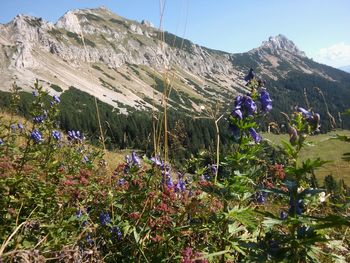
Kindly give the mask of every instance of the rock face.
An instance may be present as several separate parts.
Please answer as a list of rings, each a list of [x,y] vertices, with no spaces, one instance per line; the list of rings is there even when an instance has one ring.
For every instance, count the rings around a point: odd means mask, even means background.
[[[280,34],[279,35],[272,37],[270,37],[268,41],[264,41],[261,46],[260,48],[267,49],[272,53],[279,54],[280,51],[286,51],[291,53],[297,56],[303,57],[307,57],[306,56],[304,52],[299,50],[295,44],[290,40],[285,37],[284,35]]]
[[[325,73],[310,67],[306,62],[305,54],[297,48],[295,44],[282,35],[271,37],[258,48],[242,54],[231,54],[224,52],[211,50],[165,32],[160,32],[149,22],[145,21],[141,23],[123,18],[103,7],[95,9],[72,10],[63,15],[54,25],[39,18],[22,15],[16,16],[10,23],[0,26],[0,74],[2,79],[0,90],[8,90],[14,80],[24,90],[30,91],[33,81],[38,77],[52,94],[58,92],[51,88],[52,84],[60,86],[64,90],[74,86],[97,97],[101,100],[119,108],[131,107],[142,110],[149,108],[154,97],[159,105],[164,87],[161,80],[168,79],[173,90],[169,102],[170,106],[187,111],[199,110],[202,103],[213,103],[213,97],[224,102],[232,99],[237,92],[245,92],[245,87],[241,80],[249,66],[246,61],[254,60],[254,65],[257,70],[275,80],[287,72],[279,67],[284,63],[289,63],[295,69],[310,74],[316,74],[329,78]]]

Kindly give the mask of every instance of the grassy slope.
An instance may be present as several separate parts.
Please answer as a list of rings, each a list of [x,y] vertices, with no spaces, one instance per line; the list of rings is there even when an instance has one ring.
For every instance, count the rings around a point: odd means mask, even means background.
[[[308,138],[313,144],[312,146],[308,146],[303,149],[301,153],[301,158],[304,159],[308,158],[313,159],[320,157],[323,160],[331,161],[316,171],[316,175],[318,179],[322,182],[325,176],[331,174],[337,179],[343,178],[346,184],[350,186],[350,163],[342,160],[342,155],[346,152],[350,152],[350,143],[343,142],[338,140],[330,139],[337,134],[350,136],[350,130],[344,130],[342,131],[334,131],[327,134],[323,134],[311,137]],[[279,144],[282,139],[288,141],[288,135],[284,135],[264,134],[264,138],[271,140],[275,144]]]
[[[131,150],[125,149],[127,150],[109,151],[107,150],[105,153],[104,158],[107,163],[109,171],[112,172],[119,164],[124,163],[125,160],[125,156],[129,154],[130,155],[132,150]],[[16,115],[16,116],[11,117],[11,116],[8,112],[2,111],[0,109],[0,117],[1,121],[7,124],[12,120],[11,124],[12,123],[22,123],[27,128],[25,129],[30,129],[32,127],[32,123],[27,120],[24,118]],[[97,149],[97,147],[95,146],[88,145],[88,147],[93,147],[91,148]],[[64,139],[66,136],[62,134]]]

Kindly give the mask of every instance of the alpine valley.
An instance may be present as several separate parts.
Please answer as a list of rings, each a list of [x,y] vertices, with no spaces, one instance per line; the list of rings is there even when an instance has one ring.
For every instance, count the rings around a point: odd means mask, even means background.
[[[64,129],[83,129],[93,133],[97,130],[93,97],[98,97],[102,118],[111,127],[111,140],[120,145],[126,142],[125,135],[132,137],[130,129],[119,118],[132,118],[139,113],[149,117],[152,109],[161,109],[163,92],[165,88],[171,87],[168,103],[170,109],[175,114],[189,117],[203,115],[203,104],[206,109],[214,107],[218,102],[229,112],[234,97],[239,93],[246,93],[244,77],[251,67],[258,76],[266,81],[266,87],[274,102],[273,111],[268,121],[283,120],[282,112],[291,112],[294,108],[286,105],[309,107],[321,114],[323,130],[331,129],[331,122],[336,122],[336,126],[350,127],[348,120],[340,121],[341,113],[349,107],[350,91],[350,74],[334,68],[314,62],[290,40],[282,35],[271,37],[260,46],[245,53],[233,54],[200,46],[168,32],[162,32],[146,21],[138,22],[123,18],[102,7],[94,9],[73,10],[66,13],[54,24],[40,18],[24,15],[18,15],[9,23],[0,25],[0,75],[1,105],[6,108],[9,104],[9,91],[14,82],[21,88],[23,97],[29,97],[36,78],[53,95],[61,95],[63,114],[61,121]],[[152,127],[140,126],[147,138],[147,130]],[[21,107],[25,116],[25,101]],[[139,122],[133,119],[133,123],[137,126]],[[83,120],[82,115],[89,116]],[[118,127],[123,131],[117,133]]]

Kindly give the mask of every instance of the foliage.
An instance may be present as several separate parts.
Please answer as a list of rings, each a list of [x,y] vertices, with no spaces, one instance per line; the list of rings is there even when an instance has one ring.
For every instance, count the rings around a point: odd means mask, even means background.
[[[147,154],[143,155],[134,151],[111,172],[105,164],[102,153],[88,146],[86,135],[72,126],[86,125],[84,130],[93,125],[97,126],[92,98],[73,88],[59,96],[50,97],[36,81],[31,100],[27,100],[31,122],[16,123],[14,117],[21,109],[21,96],[15,84],[9,101],[11,110],[10,120],[2,120],[0,127],[0,210],[0,259],[7,262],[54,260],[60,262],[224,262],[344,262],[349,260],[349,192],[344,185],[338,185],[329,177],[324,189],[319,189],[313,172],[326,162],[319,159],[298,160],[300,151],[307,143],[308,136],[319,130],[319,117],[316,112],[299,108],[287,118],[291,141],[283,143],[283,147],[273,147],[258,133],[262,119],[267,117],[272,107],[272,102],[262,80],[257,79],[252,69],[245,79],[250,93],[236,97],[231,114],[227,117],[230,136],[222,136],[222,140],[230,138],[219,163],[214,162],[216,156],[210,151],[204,151],[192,158],[186,158],[186,153],[196,141],[196,135],[183,132],[185,126],[193,131],[203,128],[205,123],[176,119],[174,126],[176,136],[169,136],[172,147],[171,156],[181,155],[184,160],[176,166],[162,161],[161,156],[150,154],[153,149],[145,149]],[[137,120],[133,116],[127,125],[134,125],[128,132],[130,138],[136,138],[134,133],[147,131],[141,115]],[[97,101],[102,119],[109,115],[117,120],[109,125],[126,125],[105,105]],[[68,112],[73,111],[84,111],[89,120],[83,118],[69,119]],[[58,129],[59,122],[70,127],[66,135]],[[215,132],[207,127],[205,131],[209,140],[215,136]],[[335,191],[343,193],[336,197]],[[208,148],[210,144],[200,147]]]

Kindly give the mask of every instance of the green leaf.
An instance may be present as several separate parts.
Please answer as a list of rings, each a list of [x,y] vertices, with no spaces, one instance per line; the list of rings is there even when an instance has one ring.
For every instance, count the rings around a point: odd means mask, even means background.
[[[231,252],[230,250],[226,250],[222,251],[216,252],[213,253],[204,255],[194,259],[194,261],[197,261],[198,260],[210,258],[218,256]]]
[[[297,155],[297,151],[290,143],[283,140],[282,139],[281,143],[283,146],[285,151],[288,155],[289,156],[295,158]]]
[[[27,240],[24,240],[22,243],[22,247],[26,249],[29,249],[33,247],[35,245],[33,243]]]
[[[270,229],[276,225],[281,225],[283,221],[278,219],[267,217],[266,216],[264,222],[263,220],[263,224],[266,228]]]
[[[136,228],[133,228],[133,232],[135,240],[137,243],[139,242],[140,238],[139,234],[137,232]]]

